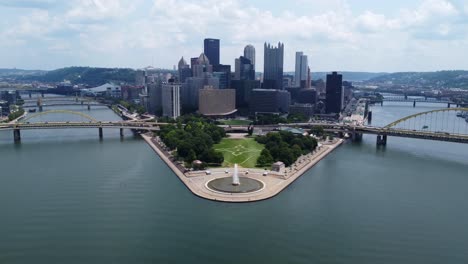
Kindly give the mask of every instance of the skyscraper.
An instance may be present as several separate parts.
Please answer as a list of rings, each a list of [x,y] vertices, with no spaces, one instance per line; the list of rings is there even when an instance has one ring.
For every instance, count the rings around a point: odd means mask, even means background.
[[[250,60],[250,61],[253,66],[254,71],[255,69],[255,61],[256,63],[255,56],[255,49],[253,45],[247,45],[244,49],[244,57]]]
[[[206,55],[207,54],[202,53],[197,60],[195,64],[195,61],[192,67],[193,75],[193,77],[203,77],[205,72],[212,73],[213,71],[213,67],[209,59]]]
[[[304,52],[296,52],[295,69],[295,80],[294,78],[295,86],[298,87],[305,88],[306,86],[307,78],[308,60],[307,56],[302,53]]]
[[[332,113],[339,114],[343,108],[344,98],[343,88],[342,83],[342,75],[337,73],[336,71],[331,74],[327,74],[326,89],[326,113]]]
[[[178,65],[179,81],[180,83],[184,83],[186,79],[192,76],[192,72],[189,65],[187,63],[183,57],[182,57],[179,62]]]
[[[166,83],[162,85],[162,108],[163,116],[174,118],[174,119],[180,116],[181,107],[180,100],[180,84],[176,83],[174,83],[174,80],[170,80],[169,83]]]
[[[208,58],[211,63],[211,64],[215,66],[220,64],[220,40],[218,39],[204,39],[204,53]]]
[[[277,47],[272,46],[266,43],[264,45],[264,66],[263,89],[274,89],[281,90],[283,87],[283,72],[284,50],[284,44],[279,42]]]
[[[221,89],[225,89],[230,88],[231,82],[231,65],[227,65],[219,64],[215,66],[213,66],[213,76],[219,78],[219,88]]]
[[[235,59],[235,80],[255,80],[255,73],[254,66],[249,59],[243,56],[241,56],[237,59]]]

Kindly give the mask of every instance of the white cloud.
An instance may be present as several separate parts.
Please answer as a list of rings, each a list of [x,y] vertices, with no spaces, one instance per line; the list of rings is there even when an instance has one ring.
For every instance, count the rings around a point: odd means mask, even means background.
[[[223,63],[233,64],[234,58],[240,56],[245,45],[251,43],[257,47],[258,69],[262,69],[263,42],[276,43],[280,41],[285,43],[285,69],[293,70],[295,50],[302,50],[309,55],[313,69],[390,70],[384,65],[396,65],[400,62],[402,67],[412,66],[400,60],[400,56],[423,56],[415,51],[413,44],[418,43],[432,47],[434,53],[440,53],[443,45],[428,45],[434,41],[450,41],[455,39],[464,44],[467,39],[467,16],[463,12],[468,11],[468,3],[456,5],[446,0],[425,0],[413,9],[404,9],[394,13],[380,13],[370,9],[352,13],[347,0],[295,0],[298,5],[279,4],[285,10],[268,10],[246,0],[207,0],[203,1],[181,0],[136,0],[72,0],[59,9],[31,9],[7,23],[0,24],[0,37],[11,40],[0,45],[35,50],[40,54],[43,50],[48,52],[44,59],[62,61],[60,56],[66,53],[80,64],[107,66],[127,66],[134,67],[147,66],[154,56],[157,67],[170,67],[182,56],[198,56],[203,49],[202,42],[205,37],[221,38],[221,59]],[[308,15],[300,15],[292,10],[302,6],[312,6],[321,11]],[[451,43],[454,52],[463,53],[460,45]],[[75,55],[68,51],[76,51]]]
[[[95,21],[102,21],[107,19],[111,19],[122,18],[131,13],[134,8],[132,1],[114,0],[75,0],[72,5],[73,7],[67,12],[65,17],[73,21],[80,21],[84,22]]]

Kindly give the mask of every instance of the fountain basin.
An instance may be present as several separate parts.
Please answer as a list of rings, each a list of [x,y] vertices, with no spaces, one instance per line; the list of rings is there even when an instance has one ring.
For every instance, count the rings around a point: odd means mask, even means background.
[[[258,191],[264,188],[264,183],[258,180],[246,177],[239,177],[239,185],[233,185],[232,177],[223,177],[225,178],[220,178],[209,181],[206,185],[208,188],[214,191],[226,193],[249,193],[253,192]]]

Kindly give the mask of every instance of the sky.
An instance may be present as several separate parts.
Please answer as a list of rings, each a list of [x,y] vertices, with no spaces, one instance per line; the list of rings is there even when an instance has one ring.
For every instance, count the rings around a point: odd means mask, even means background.
[[[183,55],[188,62],[191,57],[198,57],[203,50],[203,38],[221,38],[221,63],[234,65],[234,59],[242,55],[245,45],[252,44],[256,49],[257,70],[263,71],[263,46],[265,42],[276,44],[280,41],[285,44],[284,65],[285,71],[294,71],[295,51],[303,51],[308,57],[311,71],[361,71],[378,72],[423,71],[468,69],[468,0],[293,0],[283,1],[261,0],[69,0],[0,0],[0,68],[43,69],[47,70],[71,66],[142,68],[148,66],[160,68],[173,68]]]

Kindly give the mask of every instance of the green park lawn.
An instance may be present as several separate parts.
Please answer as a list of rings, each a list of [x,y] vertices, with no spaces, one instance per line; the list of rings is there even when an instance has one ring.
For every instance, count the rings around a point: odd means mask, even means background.
[[[221,121],[222,124],[227,125],[248,125],[253,121],[247,120],[238,120],[234,119],[232,120],[227,120]]]
[[[216,151],[223,153],[224,159],[223,166],[229,167],[233,167],[236,162],[240,167],[248,168],[255,168],[256,166],[257,160],[260,155],[261,151],[264,149],[264,145],[258,143],[252,138],[238,139],[234,139],[224,138],[220,143],[213,146]]]

